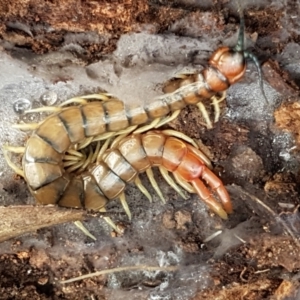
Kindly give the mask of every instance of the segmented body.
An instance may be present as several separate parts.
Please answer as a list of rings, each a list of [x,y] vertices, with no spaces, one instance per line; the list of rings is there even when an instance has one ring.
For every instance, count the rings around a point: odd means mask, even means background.
[[[188,76],[186,79],[178,79],[170,82],[167,88],[176,88],[173,92],[157,98],[151,103],[145,107],[139,106],[132,108],[127,108],[124,103],[118,100],[112,100],[92,102],[88,102],[82,105],[64,108],[59,112],[50,116],[42,122],[34,132],[27,142],[23,160],[23,167],[26,181],[32,189],[36,189],[40,187],[39,181],[47,183],[50,179],[44,181],[44,177],[51,177],[61,176],[61,171],[58,164],[61,159],[61,155],[74,144],[77,144],[89,138],[94,139],[101,139],[108,132],[119,134],[131,127],[133,131],[139,125],[147,123],[151,120],[161,120],[159,119],[165,117],[171,112],[175,112],[180,110],[187,105],[199,103],[204,98],[208,98],[217,92],[223,91],[227,89],[229,85],[240,79],[243,75],[246,67],[243,55],[238,52],[234,52],[228,48],[221,48],[214,54],[210,60],[209,67],[201,73]],[[51,174],[43,175],[43,170],[45,164],[52,170]]]
[[[184,187],[186,183],[190,183],[196,193],[208,204],[211,209],[225,219],[232,210],[231,203],[228,194],[221,181],[204,163],[197,149],[180,139],[168,136],[158,131],[151,131],[144,134],[127,136],[116,143],[112,149],[106,150],[98,162],[90,165],[88,170],[78,175],[66,172],[63,166],[63,155],[53,150],[49,151],[49,145],[43,141],[39,139],[39,148],[27,147],[23,162],[23,166],[26,176],[36,180],[28,182],[31,192],[39,203],[48,204],[56,204],[66,207],[74,207],[98,210],[104,207],[108,201],[122,196],[127,183],[134,182],[138,174],[149,170],[154,167],[159,167],[162,172],[167,171],[173,174],[178,184]],[[202,182],[201,178],[205,180],[208,184],[217,194],[222,203],[217,202],[212,194]]]
[[[243,39],[244,21],[242,17],[239,40],[235,48],[221,47],[211,56],[207,67],[201,72],[193,74],[186,74],[171,80],[163,87],[166,94],[156,98],[147,106],[127,107],[123,102],[106,95],[91,95],[66,101],[65,104],[75,102],[80,104],[76,106],[54,108],[55,113],[51,115],[35,127],[28,127],[35,130],[25,145],[23,160],[23,170],[19,170],[9,160],[6,152],[13,151],[12,147],[8,147],[5,154],[10,166],[25,178],[31,191],[39,203],[57,203],[64,206],[77,207],[84,207],[94,209],[104,206],[108,200],[118,196],[122,187],[134,177],[130,177],[128,172],[124,178],[112,169],[107,170],[100,164],[91,169],[89,174],[77,176],[65,172],[63,158],[66,152],[75,147],[80,149],[94,141],[103,140],[113,136],[134,133],[140,133],[158,127],[176,117],[182,108],[188,105],[197,105],[205,113],[201,105],[202,99],[209,99],[218,93],[226,90],[229,86],[242,78],[246,69],[245,56],[254,58],[244,50]],[[217,192],[224,203],[230,203],[222,184],[218,181],[217,187],[214,183],[216,179],[199,159],[196,164],[198,175],[203,171],[202,175]],[[194,169],[190,164],[190,169],[184,171],[179,182],[184,186],[183,182],[191,182],[199,196],[205,190],[205,199],[210,199],[205,189],[201,188],[187,177],[185,172],[193,174]],[[222,217],[226,217],[226,213],[221,211],[221,206],[214,208]],[[177,171],[162,163],[167,170],[177,175]],[[225,210],[230,213],[231,207],[225,205]],[[143,168],[138,167],[135,172],[142,172]],[[95,98],[102,101],[87,102]],[[168,144],[160,146],[168,150]],[[119,186],[119,190],[114,187],[111,182]],[[153,166],[148,159],[149,169]],[[100,188],[105,188],[105,192],[100,192]],[[19,128],[26,129],[22,124]],[[119,166],[125,167],[125,162]],[[101,178],[98,183],[96,178]],[[183,157],[178,156],[179,161]],[[132,162],[131,167],[135,168]],[[191,149],[189,145],[186,149]],[[176,157],[176,151],[173,149]]]

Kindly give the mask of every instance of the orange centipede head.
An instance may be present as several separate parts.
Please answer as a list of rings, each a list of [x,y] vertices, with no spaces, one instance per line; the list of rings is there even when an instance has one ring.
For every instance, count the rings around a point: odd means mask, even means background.
[[[240,51],[236,51],[228,47],[221,47],[212,55],[208,63],[221,72],[220,73],[225,76],[229,83],[232,84],[236,82],[242,78],[245,72],[246,68],[246,62],[244,52]]]

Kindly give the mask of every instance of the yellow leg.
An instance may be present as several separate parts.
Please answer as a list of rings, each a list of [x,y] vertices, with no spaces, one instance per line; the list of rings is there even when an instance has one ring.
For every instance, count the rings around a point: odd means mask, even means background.
[[[21,154],[23,154],[25,151],[25,147],[18,147],[6,145],[3,146],[3,151],[16,153]]]
[[[96,145],[96,147],[92,157],[91,162],[94,163],[96,162],[97,158],[98,155],[100,150],[101,150],[101,143],[98,141]]]
[[[129,219],[130,221],[131,219],[132,218],[130,209],[126,200],[125,194],[123,193],[122,193],[119,198],[123,207],[123,208],[127,215]]]
[[[151,129],[155,128],[155,126],[159,123],[161,119],[159,118],[155,119],[149,124],[141,127],[140,127],[132,133],[137,134],[142,133],[150,130]]]
[[[168,129],[170,130],[163,130],[162,133],[167,134],[165,135],[176,137],[181,139],[191,144],[196,148],[198,148],[198,146],[194,140],[186,135],[180,132],[174,130]]]
[[[152,197],[146,188],[145,188],[140,179],[137,175],[134,182],[135,184],[143,194],[147,197],[150,202],[152,202]]]
[[[10,168],[17,174],[24,178],[25,176],[24,171],[18,167],[18,166],[13,163],[8,155],[8,151],[6,150],[5,145],[2,150],[3,150],[3,154],[6,161]],[[19,148],[18,146],[17,148]]]
[[[218,122],[220,117],[220,108],[219,103],[223,101],[226,97],[226,92],[222,92],[222,94],[221,98],[217,99],[217,98],[218,97],[214,96],[210,99],[212,99],[212,104],[214,107],[215,114],[214,123]]]
[[[69,99],[65,101],[60,104],[59,105],[60,109],[61,108],[67,105],[72,104],[76,104],[74,103],[81,105],[83,105],[87,103],[87,99],[86,101],[83,97],[75,97],[70,99]]]
[[[197,106],[202,114],[204,119],[205,119],[206,124],[208,129],[211,129],[213,127],[207,111],[204,105],[202,104],[204,103],[199,102],[197,105]]]
[[[93,155],[93,150],[91,146],[90,146],[88,150],[88,154],[89,153],[87,157],[83,163],[83,164],[78,171],[81,172],[85,170],[88,165],[92,163]]]
[[[62,107],[52,106],[44,106],[40,107],[27,110],[24,112],[25,114],[32,113],[45,112],[56,113],[62,111],[63,108]]]
[[[147,176],[152,186],[156,192],[163,203],[166,203],[166,201],[156,181],[154,177],[154,176],[153,172],[151,168],[148,168],[146,171]]]
[[[36,129],[41,124],[37,123],[32,123],[28,124],[25,123],[21,124],[12,124],[11,126],[12,128],[17,129],[24,131],[32,131]]]
[[[167,171],[165,167],[161,166],[159,166],[159,168],[160,172],[169,185],[179,194],[180,194],[183,199],[187,199],[186,195],[183,192],[174,181],[171,176],[170,176],[168,171]]]
[[[196,192],[192,185],[191,185],[183,179],[180,175],[175,172],[174,174],[173,172],[173,175],[177,183],[184,189],[188,192],[191,193],[196,193]]]
[[[94,137],[87,137],[89,138],[85,138],[81,143],[77,144],[76,145],[76,150],[78,150],[82,149],[86,147],[93,142]]]
[[[93,142],[105,140],[109,138],[111,138],[115,136],[116,134],[117,136],[117,132],[108,132],[97,136],[93,138]]]
[[[177,110],[173,112],[170,116],[163,119],[153,128],[158,128],[172,121],[177,118],[181,111],[182,110]]]
[[[98,154],[97,153],[96,161],[97,163],[101,161],[103,157],[104,153],[107,149],[109,146],[111,140],[109,137],[109,140],[108,138],[102,146]]]
[[[116,135],[127,135],[131,133],[137,128],[138,128],[138,125],[134,125],[129,127],[126,129],[125,129],[118,131]]]
[[[103,218],[106,222],[109,225],[117,232],[120,234],[122,234],[122,233],[116,225],[111,219],[110,217],[103,217]],[[106,210],[104,207],[99,210],[101,212],[106,212]]]
[[[92,239],[96,241],[97,240],[95,236],[90,233],[87,228],[83,225],[81,221],[75,221],[74,223],[76,226],[78,228],[86,235]]]

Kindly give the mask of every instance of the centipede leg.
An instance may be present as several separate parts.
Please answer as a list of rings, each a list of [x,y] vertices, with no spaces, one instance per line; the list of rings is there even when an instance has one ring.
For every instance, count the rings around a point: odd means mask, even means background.
[[[64,167],[69,167],[65,170],[69,173],[73,172],[78,169],[81,168],[84,163],[86,159],[86,155],[84,155],[82,159],[76,162],[74,160],[74,163],[69,161],[70,162],[64,162]]]
[[[168,117],[162,119],[154,128],[158,128],[172,121],[178,117],[181,111],[182,110],[177,110],[175,111]]]
[[[17,151],[22,150],[20,149],[24,147],[16,147],[8,146],[4,146],[2,150],[3,150],[3,154],[6,161],[10,168],[17,174],[24,178],[24,171],[21,169],[16,165],[12,162],[8,154],[9,151],[14,152],[12,149],[16,148],[14,149]],[[21,152],[15,152],[16,153],[23,153]],[[11,149],[10,150],[6,150],[9,149]]]
[[[82,165],[79,169],[78,172],[84,171],[87,166],[92,163],[93,155],[94,154],[93,151],[92,147],[90,145],[89,149],[89,153],[86,159]]]
[[[27,123],[29,124],[24,123],[22,124],[12,124],[11,126],[12,128],[17,129],[24,131],[32,131],[36,129],[37,129],[40,124],[38,123]]]
[[[96,162],[97,163],[101,161],[103,157],[104,152],[106,151],[110,143],[110,138],[106,140],[102,146],[99,152],[97,153]]]
[[[139,127],[137,130],[133,131],[133,134],[137,134],[142,133],[148,131],[153,128],[155,128],[155,126],[159,123],[161,119],[160,118],[156,118],[158,119],[155,119],[149,124],[145,126]]]
[[[114,230],[120,234],[122,234],[122,232],[112,220],[110,217],[103,217],[103,218],[109,226],[111,226]],[[99,210],[101,212],[106,212],[106,210],[104,207]]]
[[[134,183],[145,196],[146,196],[150,203],[152,202],[152,197],[146,188],[145,188],[140,179],[137,175],[134,182]]]
[[[151,168],[148,168],[146,171],[147,176],[152,186],[158,195],[161,200],[165,205],[166,201],[156,181],[152,170]]]
[[[119,135],[127,135],[131,133],[137,128],[138,128],[138,125],[134,125],[127,128],[128,129],[121,130],[116,133]]]
[[[77,104],[85,104],[89,101],[86,100],[92,100],[94,99],[102,101],[106,101],[112,98],[110,94],[102,93],[104,94],[94,94],[86,95],[78,97],[74,97],[67,100],[61,103],[59,106],[62,107],[67,105],[76,103]]]
[[[173,130],[169,129],[168,129],[167,130],[163,130],[162,133],[164,133],[166,135],[176,137],[181,139],[191,144],[196,148],[198,148],[198,146],[194,140],[183,133]]]
[[[81,221],[75,221],[74,223],[78,229],[79,229],[86,235],[92,239],[96,241],[97,240],[95,236],[90,233],[87,228],[83,225]]]
[[[186,145],[189,150],[190,151],[197,156],[200,160],[204,162],[206,166],[210,169],[212,169],[212,165],[210,159],[201,151],[200,150],[189,145]]]
[[[207,111],[205,107],[202,102],[198,102],[200,103],[196,104],[198,108],[203,116],[203,117],[205,120],[207,128],[210,129],[213,127]]]
[[[184,189],[189,193],[196,193],[196,192],[192,185],[191,186],[188,182],[187,183],[185,179],[183,179],[181,175],[175,172],[174,174],[173,172],[173,175],[177,183]]]
[[[95,99],[103,101],[107,101],[107,100],[111,99],[111,95],[107,94],[92,94],[90,95],[86,95],[84,96],[71,98],[63,102],[57,106],[45,106],[28,110],[25,111],[25,114],[30,113],[45,112],[49,112],[53,113],[60,112],[63,108],[65,106],[71,104],[76,104],[83,105],[87,103],[89,99]]]
[[[126,200],[125,194],[123,193],[121,193],[119,197],[119,198],[124,210],[126,213],[129,219],[130,221],[131,219],[132,218],[130,209]]]
[[[92,143],[94,138],[92,137],[87,137],[89,138],[85,138],[81,143],[77,144],[76,145],[76,150],[78,150],[82,149],[86,147],[91,143]]]
[[[163,177],[170,186],[179,194],[180,194],[181,197],[186,200],[187,198],[185,194],[183,192],[174,181],[171,176],[170,176],[168,171],[167,171],[165,167],[161,166],[159,166],[159,170]]]
[[[220,103],[225,100],[226,96],[226,92],[223,92],[221,97],[218,100],[216,96],[214,96],[211,98],[212,102],[212,104],[214,107],[215,114],[214,123],[218,122],[220,117],[221,111],[220,113],[220,108],[219,103]]]

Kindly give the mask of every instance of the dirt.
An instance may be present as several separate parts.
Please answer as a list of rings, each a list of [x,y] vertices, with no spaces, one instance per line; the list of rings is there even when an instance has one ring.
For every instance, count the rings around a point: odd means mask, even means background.
[[[257,73],[249,70],[241,84],[232,87],[226,100],[221,103],[221,118],[209,131],[198,109],[192,106],[182,111],[179,117],[167,125],[196,140],[212,161],[215,173],[221,178],[229,191],[235,211],[225,222],[198,203],[198,198],[191,194],[186,202],[166,184],[161,184],[168,201],[165,205],[156,201],[148,203],[133,185],[125,192],[133,215],[131,223],[116,201],[109,204],[107,211],[124,233],[111,232],[102,215],[91,215],[78,211],[75,216],[57,208],[34,208],[26,186],[20,178],[11,178],[9,183],[0,183],[5,199],[2,205],[27,204],[26,209],[21,207],[4,207],[0,214],[3,228],[12,229],[6,233],[3,229],[0,247],[0,299],[170,299],[174,300],[201,299],[264,299],[277,300],[300,299],[300,241],[299,184],[300,180],[299,129],[299,55],[293,49],[300,40],[299,5],[296,1],[287,1],[285,5],[268,1],[258,1],[245,6],[245,17],[249,48],[263,63],[264,87],[271,102],[266,107],[257,80]],[[2,50],[16,60],[36,59],[42,54],[51,54],[62,50],[72,54],[72,59],[59,66],[60,73],[55,83],[72,82],[73,74],[63,73],[65,67],[73,64],[88,67],[87,77],[102,81],[92,69],[94,63],[102,60],[115,50],[121,37],[127,33],[144,33],[158,35],[204,39],[211,35],[212,45],[221,44],[221,40],[236,31],[239,21],[236,6],[228,1],[199,2],[195,1],[109,1],[92,2],[62,1],[47,1],[41,6],[35,0],[23,1],[2,1],[0,9],[0,30]],[[106,269],[134,265],[177,266],[173,272],[124,271],[63,284],[63,280]],[[209,58],[195,49],[179,61],[197,65]],[[93,240],[82,233],[69,221],[80,218],[97,240]],[[153,52],[145,65],[151,65],[162,61],[165,68],[178,62],[162,60],[159,52]],[[122,61],[122,71],[136,67],[134,56],[130,55]],[[213,119],[214,113],[211,103],[207,101],[206,106]],[[255,99],[248,106],[247,99],[253,94]],[[119,66],[115,62],[114,71],[117,75]],[[163,179],[156,173],[159,183]]]

